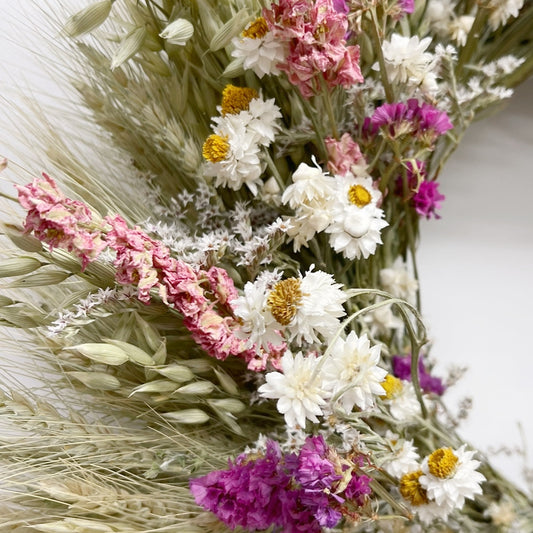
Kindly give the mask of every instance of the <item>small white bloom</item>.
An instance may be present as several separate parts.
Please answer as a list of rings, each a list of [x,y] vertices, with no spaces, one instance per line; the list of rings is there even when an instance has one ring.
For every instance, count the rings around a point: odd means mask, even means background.
[[[455,3],[451,0],[429,0],[427,4],[426,13],[426,17],[434,31],[440,36],[443,37],[447,36],[450,22],[455,16]]]
[[[506,23],[510,17],[517,17],[521,8],[524,6],[524,0],[491,0],[487,6],[490,12],[489,19],[489,23],[492,29],[495,30]]]
[[[335,188],[335,180],[328,174],[323,172],[321,168],[317,166],[311,166],[301,162],[292,176],[292,183],[284,192],[282,198],[282,202],[289,205],[293,209],[298,209],[302,204],[311,205],[315,202],[322,203],[325,198],[333,195]]]
[[[499,526],[503,528],[510,528],[517,519],[516,511],[514,503],[510,500],[504,499],[498,502],[492,502],[484,514],[490,518],[495,526]]]
[[[258,191],[258,184],[261,183],[260,177],[264,169],[264,165],[259,158],[260,150],[256,135],[252,132],[248,131],[243,123],[237,119],[232,119],[233,115],[228,115],[222,118],[213,135],[209,137],[204,145],[204,156],[208,160],[205,167],[205,175],[209,177],[215,177],[215,186],[224,186],[234,190],[239,190],[243,185],[247,186],[255,196]]]
[[[279,108],[275,103],[274,99],[263,100],[261,96],[250,100],[247,110],[242,110],[238,113],[214,117],[213,121],[217,128],[222,130],[227,129],[226,122],[234,123],[233,128],[244,127],[248,133],[252,133],[258,144],[262,146],[268,146],[274,141],[275,135],[280,128],[279,121],[282,115]],[[216,108],[221,112],[221,107]]]
[[[383,400],[385,404],[389,409],[392,416],[401,423],[408,423],[416,416],[420,415],[421,411],[420,404],[417,398],[413,384],[411,382],[402,380],[389,374],[386,378],[382,385],[387,392]]]
[[[402,319],[394,315],[392,309],[392,304],[384,305],[368,313],[364,316],[364,320],[370,327],[370,332],[372,336],[381,335],[388,335],[393,330],[402,331],[404,327],[404,323]]]
[[[380,360],[380,346],[371,346],[366,334],[359,338],[352,330],[346,339],[337,339],[331,347],[331,352],[322,369],[324,385],[333,399],[338,396],[338,400],[345,412],[350,413],[356,404],[362,411],[374,406],[374,396],[386,394],[381,384],[388,372],[377,365]]]
[[[466,444],[455,450],[448,448],[440,448],[424,459],[421,467],[423,474],[420,478],[420,484],[426,490],[429,499],[435,501],[437,505],[459,509],[463,507],[466,498],[471,499],[477,494],[483,493],[480,485],[486,478],[476,470],[481,463],[473,458],[475,451],[466,451]]]
[[[304,357],[300,351],[294,356],[288,350],[281,359],[282,372],[271,372],[266,375],[266,383],[257,390],[263,398],[278,399],[277,406],[278,411],[284,415],[287,425],[292,428],[298,425],[303,429],[307,419],[319,423],[317,416],[322,415],[321,406],[326,405],[325,394],[319,375],[315,376],[315,370],[320,359],[311,354]]]
[[[470,15],[464,15],[456,18],[450,23],[449,30],[451,37],[458,45],[463,46],[466,44],[467,38],[470,31],[472,27],[475,17]]]
[[[302,162],[293,174],[292,179],[293,183],[285,190],[282,196],[282,203],[287,204],[295,211],[295,216],[290,219],[293,227],[287,234],[293,239],[294,250],[298,251],[302,245],[306,245],[316,234],[325,230],[332,220],[332,201],[335,189],[335,179],[317,167],[312,167]]]
[[[254,344],[268,351],[270,344],[277,346],[281,345],[283,340],[279,332],[280,326],[275,320],[269,310],[266,304],[267,300],[267,284],[265,279],[258,279],[255,283],[247,282],[244,287],[244,295],[239,297],[232,301],[232,305],[235,316],[241,319],[242,323],[240,328],[236,333],[237,336],[248,339],[250,346]]]
[[[261,17],[247,25],[240,37],[236,37],[231,40],[235,48],[232,52],[232,56],[236,58],[243,58],[243,67],[247,70],[253,70],[256,75],[261,78],[266,74],[278,75],[280,71],[277,65],[285,60],[285,49],[284,45],[275,39],[271,32],[269,32],[264,19]]]
[[[399,256],[395,261],[392,266],[381,270],[379,276],[381,285],[384,290],[394,296],[405,300],[410,303],[414,303],[416,299],[416,295],[419,287],[418,281],[410,275],[407,269],[407,266]]]
[[[405,474],[412,471],[417,470],[419,457],[417,449],[414,445],[412,440],[399,439],[399,437],[390,431],[387,431],[386,438],[391,447],[391,452],[384,457],[384,461],[381,466],[389,474],[399,479]]]
[[[434,63],[434,55],[426,51],[431,42],[430,36],[421,40],[417,36],[411,37],[403,36],[399,34],[393,34],[390,41],[383,41],[383,53],[387,74],[391,83],[394,84],[400,83],[412,88],[420,88],[424,93],[433,94],[437,92],[438,88],[436,81],[436,76],[433,71]],[[374,69],[379,70],[378,66],[374,65]]]
[[[519,58],[512,55],[507,55],[498,59],[496,62],[497,67],[501,70],[504,75],[510,74],[525,62],[525,58]]]
[[[332,223],[324,230],[330,234],[330,243],[334,250],[344,255],[347,259],[366,258],[375,253],[377,245],[382,243],[381,236],[381,230],[389,224],[383,218],[385,213],[376,206],[381,197],[380,191],[374,188],[371,178],[355,178],[347,174],[346,176],[336,176],[336,189],[334,197],[334,203],[331,209]]]

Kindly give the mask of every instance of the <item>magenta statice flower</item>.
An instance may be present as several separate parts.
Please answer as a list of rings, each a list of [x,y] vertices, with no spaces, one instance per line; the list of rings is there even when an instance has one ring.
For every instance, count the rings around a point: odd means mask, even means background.
[[[349,460],[341,461],[334,451],[329,448],[322,436],[307,438],[299,453],[282,454],[277,443],[269,439],[264,453],[259,456],[242,454],[225,471],[216,471],[190,481],[190,488],[197,504],[212,512],[230,528],[240,527],[252,531],[273,527],[285,533],[320,533],[322,529],[335,527],[348,509],[344,504],[349,497],[351,505],[362,506],[370,493],[369,484],[370,480],[367,476],[352,474],[345,490],[338,490],[344,473],[350,466]]]
[[[47,244],[52,248],[59,247],[73,253],[81,259],[83,269],[99,255],[106,246],[103,239],[102,226],[102,221],[97,218],[86,205],[81,202],[65,197],[58,188],[54,180],[44,172],[41,178],[36,178],[31,184],[24,186],[17,186],[19,203],[28,211],[24,225],[26,232],[33,232],[38,239]]]
[[[410,99],[405,103],[401,102],[393,103],[386,103],[376,108],[373,114],[370,118],[370,122],[366,127],[367,131],[371,132],[381,128],[392,138],[396,138],[407,134],[416,136],[421,141],[428,146],[432,146],[440,135],[453,128],[453,126],[445,112],[440,110],[425,102],[421,104],[415,99]]]
[[[440,378],[430,375],[426,369],[422,357],[420,357],[418,363],[418,370],[420,386],[425,393],[434,393],[441,396],[445,390],[445,386]],[[393,356],[392,364],[393,366],[393,372],[395,376],[403,380],[411,381],[411,355],[401,356]]]
[[[401,11],[400,17],[406,14],[412,14],[414,11],[415,4],[414,0],[399,0],[398,5]]]
[[[446,197],[440,193],[438,189],[439,185],[437,181],[423,181],[420,185],[418,190],[412,198],[413,205],[416,211],[420,216],[424,216],[428,219],[432,217],[439,219],[440,215],[437,214],[436,210],[441,208],[441,203]]]
[[[329,489],[335,481],[339,480],[342,476],[337,473],[334,465],[327,457],[329,449],[322,436],[308,437],[305,443],[301,449],[299,455],[299,464],[296,479],[306,490],[314,491],[318,490]]]

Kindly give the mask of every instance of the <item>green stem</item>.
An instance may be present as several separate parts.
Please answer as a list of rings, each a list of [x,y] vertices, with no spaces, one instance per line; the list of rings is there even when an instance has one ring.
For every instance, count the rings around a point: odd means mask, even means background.
[[[394,92],[393,88],[389,81],[386,69],[385,60],[383,54],[381,43],[380,32],[377,19],[377,14],[375,8],[369,10],[371,18],[374,43],[380,69],[380,75],[384,88],[387,101],[391,103],[395,101]]]
[[[321,78],[322,94],[329,120],[332,134],[332,135],[337,141],[339,138],[335,116],[331,100],[330,91],[325,82],[324,78],[322,76]]]
[[[476,50],[478,50],[480,46],[480,36],[485,28],[486,19],[488,14],[488,10],[480,6],[475,18],[471,29],[468,35],[465,45],[461,50],[455,72],[455,74],[458,78],[465,65],[471,58]]]

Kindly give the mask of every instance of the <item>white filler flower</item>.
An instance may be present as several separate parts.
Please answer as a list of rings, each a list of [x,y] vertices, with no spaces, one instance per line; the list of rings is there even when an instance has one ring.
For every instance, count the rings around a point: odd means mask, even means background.
[[[318,371],[315,377],[315,370],[320,359],[311,354],[304,357],[301,351],[294,355],[288,350],[281,359],[281,366],[282,372],[271,372],[266,375],[266,383],[258,389],[260,396],[271,399],[278,399],[277,406],[278,411],[284,415],[287,425],[292,428],[297,425],[304,429],[307,418],[318,424],[317,416],[322,414],[321,406],[326,404],[324,391]]]
[[[385,378],[387,371],[378,366],[380,359],[380,346],[371,346],[366,334],[359,338],[352,330],[346,339],[337,339],[331,348],[331,353],[324,363],[322,369],[324,385],[329,392],[332,399],[337,398],[345,412],[350,413],[356,405],[363,411],[374,406],[374,397],[383,395],[387,392],[380,384]]]

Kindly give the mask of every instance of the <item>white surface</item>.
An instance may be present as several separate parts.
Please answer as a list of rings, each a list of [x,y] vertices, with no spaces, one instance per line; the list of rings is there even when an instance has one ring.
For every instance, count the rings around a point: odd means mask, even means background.
[[[446,196],[440,219],[423,223],[419,258],[420,264],[423,310],[435,342],[432,352],[443,372],[451,363],[469,367],[467,374],[446,396],[448,404],[453,406],[463,396],[472,396],[474,401],[472,412],[462,428],[462,435],[482,450],[504,446],[512,448],[521,445],[518,421],[522,423],[529,451],[533,454],[533,418],[531,414],[533,361],[531,334],[533,329],[533,144],[533,79],[520,87],[507,108],[498,114],[471,126],[457,151],[453,154],[440,178],[441,190]],[[495,464],[511,473],[516,480],[520,475],[521,462],[516,453],[512,459],[501,457],[494,460]]]
[[[524,425],[529,450],[533,453],[533,418],[530,414],[533,392],[530,386],[533,369],[533,352],[530,333],[533,329],[533,285],[531,276],[533,264],[533,171],[533,82],[522,88],[505,111],[472,127],[461,146],[449,162],[441,178],[441,190],[446,196],[441,220],[424,223],[419,258],[424,312],[435,340],[432,356],[438,360],[438,370],[442,375],[451,364],[470,367],[463,380],[445,396],[452,407],[466,395],[474,397],[474,408],[462,431],[463,435],[482,450],[503,445],[513,447],[519,444],[518,420]],[[6,102],[19,97],[16,85],[32,87],[38,99],[46,93],[57,94],[60,89],[43,70],[43,62],[35,57],[36,47],[28,37],[34,27],[43,25],[43,17],[33,2],[0,0],[0,93],[5,101],[0,106],[0,118],[4,140],[17,130],[17,123],[8,121],[11,114]],[[512,460],[498,458],[494,461],[517,481],[520,476],[521,460],[515,456]],[[13,37],[25,43],[26,50],[12,42]],[[0,152],[11,157],[11,149],[1,147]],[[61,3],[48,0],[51,5]]]

